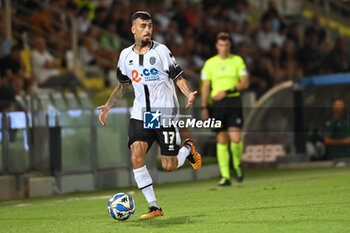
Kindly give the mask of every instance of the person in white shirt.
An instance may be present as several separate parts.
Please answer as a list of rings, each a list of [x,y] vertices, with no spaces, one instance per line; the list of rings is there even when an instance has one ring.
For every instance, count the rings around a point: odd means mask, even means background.
[[[139,189],[141,189],[150,207],[150,211],[140,217],[147,218],[163,216],[163,211],[158,205],[154,192],[152,179],[145,165],[145,157],[146,153],[155,140],[160,145],[162,166],[166,171],[172,171],[182,166],[187,158],[195,171],[201,167],[201,156],[197,151],[192,140],[190,139],[185,140],[184,146],[180,148],[181,139],[177,128],[173,126],[164,128],[165,124],[156,129],[147,129],[144,124],[143,120],[145,113],[155,112],[152,117],[157,118],[162,110],[172,112],[176,114],[179,106],[175,89],[175,84],[179,87],[182,93],[187,96],[188,100],[186,108],[191,107],[198,91],[193,91],[190,85],[181,75],[183,72],[180,66],[176,62],[172,54],[166,46],[155,41],[151,40],[153,26],[151,17],[149,13],[142,11],[138,11],[132,15],[132,26],[131,30],[134,35],[135,43],[121,52],[118,63],[117,72],[117,77],[119,82],[105,105],[98,107],[101,112],[98,118],[103,125],[107,125],[106,120],[111,107],[120,99],[131,82],[134,89],[135,97],[129,125],[128,142],[131,152],[131,158],[133,165],[133,171],[135,180]]]
[[[88,92],[88,90],[80,81],[76,75],[72,72],[68,72],[61,74],[59,70],[60,66],[56,60],[46,49],[46,40],[42,37],[37,37],[35,40],[35,48],[31,54],[31,63],[34,75],[37,81],[38,87],[43,88],[47,88],[62,89],[69,88],[75,94],[78,87],[79,87]]]

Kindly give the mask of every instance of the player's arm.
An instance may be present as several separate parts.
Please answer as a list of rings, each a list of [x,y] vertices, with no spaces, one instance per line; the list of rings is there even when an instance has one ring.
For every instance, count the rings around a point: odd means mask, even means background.
[[[116,103],[119,101],[126,91],[129,85],[129,82],[122,82],[124,83],[119,82],[113,91],[111,95],[105,105],[103,105],[96,108],[102,111],[101,112],[99,116],[99,119],[102,124],[102,125],[107,126],[107,124],[106,120],[108,116],[110,108]]]
[[[197,93],[197,91],[194,91],[189,82],[181,76],[179,76],[175,81],[177,86],[178,86],[183,94],[188,98],[188,102],[185,108],[188,109],[193,104],[195,97],[195,96]]]

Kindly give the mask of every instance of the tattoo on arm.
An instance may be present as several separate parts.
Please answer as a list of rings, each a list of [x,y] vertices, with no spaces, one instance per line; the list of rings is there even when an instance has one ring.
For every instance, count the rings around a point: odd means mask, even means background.
[[[124,83],[118,83],[114,90],[113,91],[110,97],[106,103],[107,106],[111,107],[120,100],[121,97],[123,96],[127,89],[129,84],[128,82]]]
[[[185,96],[188,96],[192,91],[193,93],[193,90],[191,86],[187,81],[187,80],[183,78],[181,77],[182,76],[178,77],[178,79],[176,83],[177,85]]]

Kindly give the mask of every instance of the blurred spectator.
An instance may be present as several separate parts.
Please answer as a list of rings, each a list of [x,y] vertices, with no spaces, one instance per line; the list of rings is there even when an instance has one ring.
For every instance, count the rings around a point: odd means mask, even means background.
[[[263,94],[270,88],[273,86],[273,81],[274,83],[273,76],[273,68],[270,60],[266,57],[262,57],[258,59],[257,66],[251,73],[250,76],[250,83],[249,90],[253,91],[257,94],[256,95],[258,98]]]
[[[304,75],[308,76],[317,74],[321,65],[321,62],[317,40],[318,40],[316,34],[311,34],[306,38],[306,42],[304,46],[300,51],[299,55],[299,59],[298,59],[304,71]]]
[[[244,38],[244,42],[248,49],[251,49],[256,47],[256,46],[252,38],[253,33],[253,29],[251,25],[248,22],[244,24],[242,30],[242,34]]]
[[[16,88],[14,84],[6,74],[6,70],[2,64],[0,64],[0,112],[4,111],[4,110],[8,109],[15,100],[16,92]],[[0,62],[4,60],[1,57]]]
[[[165,44],[165,38],[162,27],[161,27],[159,22],[157,20],[153,20],[153,32],[152,36],[154,40],[160,43]]]
[[[52,45],[57,51],[60,57],[64,55],[68,45],[66,41],[70,39],[67,24],[67,18],[64,12],[66,1],[64,0],[51,1],[50,7],[46,8],[35,20],[34,24],[43,30],[37,34],[44,35],[49,35],[48,39],[48,43]]]
[[[77,28],[78,34],[85,34],[88,30],[90,28],[91,22],[89,17],[90,9],[86,6],[85,6],[80,9],[77,20]]]
[[[115,25],[113,23],[109,23],[107,26],[107,33],[103,33],[100,40],[100,44],[103,49],[118,51],[120,50],[122,42],[117,33]]]
[[[239,43],[243,42],[245,38],[244,37],[242,33],[242,29],[240,25],[236,22],[232,22],[230,23],[229,24],[229,30],[231,39],[233,43],[233,45],[239,44]]]
[[[297,60],[297,55],[296,50],[293,43],[289,40],[287,40],[284,44],[282,50],[281,65],[285,72],[285,76],[284,76],[283,80],[287,81],[288,80],[299,79],[301,78],[303,74],[300,66]]]
[[[346,114],[346,107],[344,101],[341,99],[337,99],[333,102],[332,109],[332,117],[327,121],[326,126],[326,136],[324,140],[327,147],[327,159],[333,159],[340,158],[349,157],[349,153],[350,135],[349,127],[347,124],[346,117],[345,112]]]
[[[115,67],[115,60],[120,49],[125,44],[121,41],[133,41],[130,31],[130,13],[143,8],[154,13],[154,29],[153,38],[157,41],[175,47],[183,47],[173,49],[180,54],[179,60],[188,71],[199,72],[204,60],[215,54],[215,42],[216,34],[220,31],[229,31],[237,53],[243,57],[251,73],[258,74],[259,79],[252,79],[253,85],[258,85],[262,94],[269,87],[286,80],[297,79],[304,75],[315,75],[330,72],[345,72],[349,70],[349,58],[345,54],[342,42],[337,42],[334,48],[330,46],[332,41],[327,41],[325,31],[320,24],[320,17],[316,15],[312,18],[312,24],[304,30],[292,17],[287,21],[277,9],[276,5],[277,1],[269,0],[268,9],[262,14],[260,28],[253,27],[249,22],[248,12],[249,8],[247,0],[226,1],[152,1],[86,0],[69,0],[45,1],[45,9],[41,9],[42,4],[37,4],[30,0],[22,4],[32,12],[18,9],[14,11],[18,16],[13,17],[13,31],[19,32],[28,31],[28,39],[32,36],[31,32],[41,35],[47,36],[48,45],[57,52],[59,57],[71,46],[70,41],[71,37],[70,32],[71,24],[68,15],[75,15],[77,20],[77,29],[79,33],[80,57],[83,64],[90,65],[95,64],[107,72]],[[2,20],[0,24],[0,44],[4,54],[8,54],[10,46],[4,44],[13,42],[5,36],[5,24]],[[90,29],[92,24],[100,29]],[[111,33],[106,33],[100,28],[106,29]],[[34,31],[30,24],[36,25]],[[19,36],[16,41],[22,42]],[[267,66],[262,68],[261,63]],[[18,21],[27,22],[22,24]]]
[[[4,57],[7,56],[10,52],[13,45],[13,41],[8,37],[7,38],[6,31],[6,24],[4,20],[0,19],[0,57]]]
[[[246,1],[239,0],[240,1],[236,1],[236,3],[234,9],[230,9],[229,12],[229,18],[231,22],[236,22],[241,28],[246,22],[247,24],[248,16],[247,12],[248,4]]]
[[[1,112],[7,109],[15,100],[16,93],[14,85],[13,85],[8,77],[6,77],[0,76],[0,112]],[[1,66],[0,69],[1,71]]]
[[[307,40],[309,36],[317,35],[317,39],[318,45],[320,45],[325,41],[326,37],[326,33],[325,29],[321,27],[320,22],[320,18],[318,14],[314,14],[314,15],[311,22],[312,24],[305,29],[305,39]]]
[[[71,18],[69,17],[77,17],[79,13],[79,9],[76,3],[71,0],[66,3],[64,11],[67,16],[66,19],[66,24],[69,29],[73,28],[72,27]]]
[[[176,61],[179,65],[181,67],[184,69],[186,69],[188,65],[188,63],[184,55],[185,55],[185,51],[183,46],[179,46],[173,43],[169,45],[169,50],[172,51],[173,56],[176,58]]]
[[[169,25],[167,33],[165,34],[166,44],[172,44],[174,43],[178,45],[182,45],[184,42],[183,38],[180,32],[179,33],[178,25],[177,21],[173,20],[172,19]]]
[[[107,50],[102,48],[99,43],[100,39],[100,34],[99,29],[94,26],[91,26],[88,31],[87,35],[82,39],[82,44],[80,47],[80,57],[85,65],[98,65],[104,68],[105,69],[110,69],[114,68],[116,56],[117,55],[112,52],[114,51]]]
[[[90,0],[91,3],[96,6],[97,5],[106,7],[110,7],[113,3],[114,0]]]
[[[104,6],[99,6],[95,8],[95,17],[92,22],[92,24],[101,28],[106,28],[106,24],[107,12]]]
[[[159,30],[163,31],[166,31],[170,23],[170,17],[171,19],[169,12],[168,14],[166,3],[162,1],[158,6],[157,12],[154,15],[154,21],[157,21],[160,25],[161,29]]]
[[[287,38],[287,36],[288,28],[283,24],[281,24],[279,30],[277,31],[279,32],[275,34],[275,38],[274,42],[278,47],[282,47]]]
[[[256,40],[257,46],[263,51],[261,52],[267,53],[270,48],[271,48],[272,44],[274,44],[276,40],[276,33],[272,31],[271,26],[271,21],[268,19],[262,19],[261,26],[261,27],[257,32],[256,36]]]
[[[267,11],[263,14],[262,18],[262,22],[264,20],[269,20],[271,23],[271,27],[272,31],[277,32],[278,32],[280,28],[283,23],[283,20],[279,13],[277,9],[276,4],[274,0],[270,0],[269,2],[268,0],[268,7]]]
[[[174,16],[171,18],[174,19],[169,23],[171,24],[173,20],[176,21],[177,23],[177,25],[181,25],[183,27],[190,24],[188,17],[188,12],[189,14],[187,7],[188,9],[187,5],[188,3],[183,1],[179,1],[175,3],[176,6],[174,12]],[[172,25],[169,25],[169,29],[171,26]],[[183,29],[185,28],[180,28]]]
[[[272,68],[272,74],[271,72],[274,81],[273,82],[274,84],[278,84],[284,81],[284,78],[285,72],[282,68],[281,63],[281,52],[279,47],[275,44],[273,44],[271,49],[270,52],[270,56]]]
[[[194,50],[192,54],[191,62],[193,66],[193,71],[196,72],[200,72],[201,68],[204,66],[205,62],[204,56],[203,47],[202,43],[195,43],[194,48]]]
[[[88,91],[86,87],[82,84],[78,78],[73,72],[68,72],[61,75],[59,70],[60,66],[56,60],[46,49],[46,40],[42,37],[37,37],[35,40],[35,47],[31,55],[31,63],[33,71],[37,81],[38,87],[45,88],[49,88],[60,89],[69,88],[72,92],[76,94],[77,88],[79,87],[86,91]]]
[[[58,0],[56,1],[52,1],[49,8],[48,6],[41,14],[41,15],[36,18],[35,24],[40,28],[41,28],[49,33],[54,35],[55,37],[64,38],[65,38],[67,32],[66,23],[66,17],[62,10],[65,9],[66,0]]]
[[[253,70],[253,67],[254,63],[253,59],[249,53],[249,50],[246,44],[246,42],[242,42],[236,46],[236,54],[243,58],[248,70],[249,71]]]
[[[32,91],[32,89],[34,82],[35,81],[33,76],[30,76],[26,75],[25,71],[25,67],[22,61],[20,56],[21,50],[18,46],[14,46],[11,50],[10,54],[0,59],[0,65],[1,69],[0,74],[1,77],[7,77],[10,81],[11,84],[15,87],[16,93],[17,95],[21,94],[22,90],[25,91],[25,94],[30,95]]]
[[[335,47],[334,48],[330,53],[328,57],[330,64],[330,66],[331,72],[336,73],[345,72],[350,71],[350,60],[349,56],[347,52],[346,44],[343,38],[338,38],[335,43]]]
[[[298,50],[300,49],[302,40],[301,39],[301,31],[300,27],[298,23],[292,23],[287,34],[287,38],[292,42],[296,50]]]

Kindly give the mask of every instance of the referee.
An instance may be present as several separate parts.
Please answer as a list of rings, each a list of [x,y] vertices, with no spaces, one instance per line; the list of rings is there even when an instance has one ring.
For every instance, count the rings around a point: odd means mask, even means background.
[[[218,185],[223,186],[231,185],[230,176],[230,164],[229,147],[233,157],[233,164],[236,174],[236,178],[238,182],[243,182],[243,172],[240,165],[243,148],[243,144],[241,140],[241,129],[243,122],[242,109],[240,96],[240,92],[248,88],[249,82],[248,75],[244,61],[241,57],[230,53],[231,42],[228,33],[222,32],[217,35],[216,42],[217,55],[207,60],[201,72],[202,86],[201,98],[202,110],[202,117],[205,120],[211,117],[222,121],[222,127],[214,129],[217,134],[217,156],[222,178]],[[230,145],[228,145],[228,137],[230,141]]]

